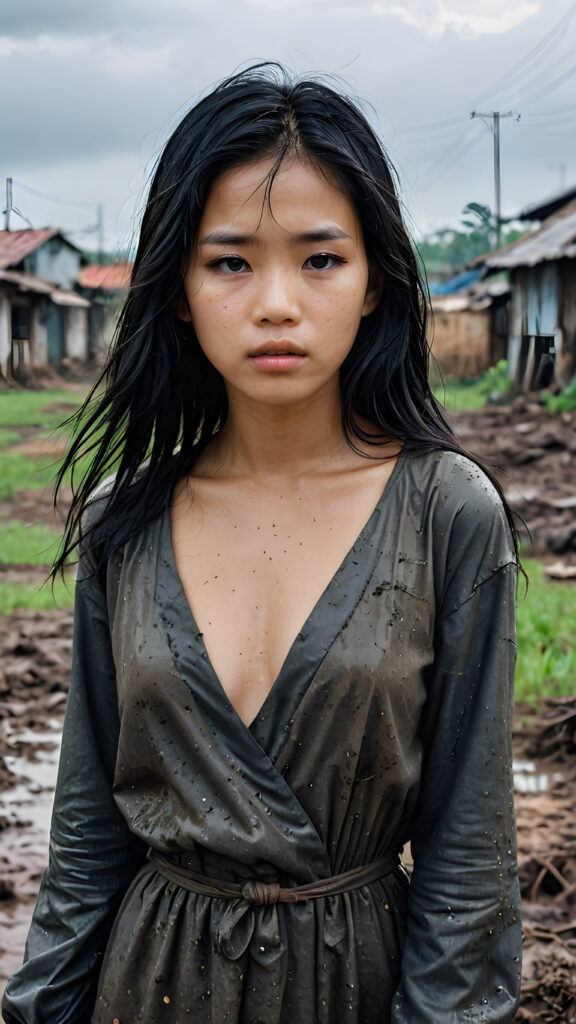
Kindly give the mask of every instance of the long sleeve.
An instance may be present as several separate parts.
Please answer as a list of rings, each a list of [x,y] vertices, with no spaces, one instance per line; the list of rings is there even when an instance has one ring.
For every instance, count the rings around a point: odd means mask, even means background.
[[[28,938],[24,964],[7,984],[3,1005],[5,1024],[83,1024],[90,1019],[101,960],[118,905],[145,853],[143,845],[132,836],[113,799],[112,790],[119,726],[114,663],[112,658],[105,590],[94,574],[87,555],[80,562],[76,595],[73,665],[51,829],[50,855]]]
[[[423,768],[412,843],[414,869],[409,895],[407,938],[402,964],[402,981],[393,1002],[392,1024],[475,1024],[507,1024],[513,1019],[519,998],[521,967],[520,893],[517,878],[511,739],[515,653],[515,611],[516,568],[509,545],[507,523],[492,501],[492,508],[459,508],[447,546],[445,580],[435,634],[435,659],[427,684],[428,695],[422,722]]]

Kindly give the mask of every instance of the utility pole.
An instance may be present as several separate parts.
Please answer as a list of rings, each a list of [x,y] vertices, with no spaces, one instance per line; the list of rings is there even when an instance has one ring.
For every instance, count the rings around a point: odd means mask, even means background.
[[[13,181],[11,177],[6,177],[6,207],[4,212],[5,214],[5,230],[10,232],[10,214],[12,210],[13,200],[12,191]]]
[[[498,111],[494,111],[490,113],[485,113],[477,111],[472,111],[470,115],[472,119],[477,118],[484,120],[493,135],[494,143],[494,181],[495,203],[495,246],[498,250],[501,240],[501,183],[500,160],[500,122],[502,118],[506,118],[514,116],[514,111],[509,111],[505,113]],[[516,115],[518,120],[520,115]],[[490,125],[490,118],[492,122]]]
[[[103,207],[103,203],[97,203],[97,225],[96,225],[98,236],[98,259],[100,264],[102,264],[104,257],[104,230]]]
[[[552,170],[558,171],[559,175],[559,189],[562,193],[565,188],[565,183],[567,166],[565,162],[561,161],[558,165],[553,165]]]

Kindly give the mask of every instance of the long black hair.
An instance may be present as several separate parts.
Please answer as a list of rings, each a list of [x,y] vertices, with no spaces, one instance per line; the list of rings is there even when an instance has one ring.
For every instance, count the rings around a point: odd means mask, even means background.
[[[353,203],[361,223],[370,271],[383,281],[382,295],[375,310],[362,321],[354,344],[341,369],[342,423],[349,442],[375,442],[375,435],[366,435],[358,421],[359,416],[375,424],[380,442],[384,436],[403,440],[405,447],[435,447],[462,452],[427,382],[429,350],[426,334],[426,295],[415,253],[405,228],[389,159],[369,123],[356,104],[318,79],[295,79],[278,63],[258,64],[225,80],[191,109],[168,140],[154,174],[144,212],[131,283],[102,378],[77,415],[75,431],[57,479],[56,499],[67,469],[73,470],[73,494],[62,545],[52,573],[58,572],[78,542],[83,513],[103,479],[114,472],[93,538],[100,562],[167,507],[175,481],[189,472],[201,451],[226,421],[228,405],[224,381],[202,353],[192,326],[178,318],[177,309],[189,255],[210,188],[222,171],[272,155],[268,189],[284,158],[294,155],[312,162],[340,186]],[[89,454],[89,465],[75,482],[80,458]]]

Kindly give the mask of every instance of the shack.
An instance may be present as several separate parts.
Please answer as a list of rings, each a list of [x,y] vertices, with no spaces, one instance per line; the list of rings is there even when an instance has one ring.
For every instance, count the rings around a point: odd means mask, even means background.
[[[569,201],[552,200],[523,212],[523,219],[542,219],[539,226],[511,244],[482,258],[482,263],[487,275],[508,270],[512,294],[507,352],[509,372],[519,390],[539,389],[553,383],[563,388],[576,375],[576,193],[571,189]]]
[[[21,378],[30,377],[48,365],[57,366],[65,358],[86,362],[88,356],[88,313],[91,302],[74,290],[82,258],[81,252],[56,229],[26,230],[17,231],[0,231],[0,376]]]
[[[478,275],[462,274],[438,290],[431,292],[432,326],[429,337],[432,353],[443,374],[460,379],[477,377],[506,356],[508,332],[508,304],[510,296],[509,285],[504,281],[485,282],[476,280]],[[464,282],[472,276],[473,283],[457,288],[460,278]]]
[[[90,301],[89,322],[89,349],[92,358],[100,364],[104,361],[114,333],[119,310],[129,288],[133,267],[132,263],[119,261],[109,265],[87,264],[78,270],[77,287],[81,294]]]

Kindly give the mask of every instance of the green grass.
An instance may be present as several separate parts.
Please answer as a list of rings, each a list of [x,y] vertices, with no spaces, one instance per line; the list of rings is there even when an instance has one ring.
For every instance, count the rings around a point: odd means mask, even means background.
[[[437,370],[433,368],[431,382],[436,399],[449,411],[466,411],[481,408],[489,401],[498,401],[503,399],[510,390],[511,383],[507,370],[507,360],[500,360],[496,365],[489,368],[480,378],[470,379],[457,379],[449,375],[443,382]]]
[[[486,404],[487,398],[483,385],[482,379],[468,380],[457,380],[449,376],[445,382],[434,389],[435,398],[449,411],[455,412],[479,409]]]
[[[0,500],[9,500],[17,491],[34,490],[42,491],[54,481],[60,459],[54,455],[29,457],[23,452],[13,450],[12,446],[29,438],[20,432],[17,428],[32,427],[38,428],[33,435],[33,440],[65,435],[65,428],[60,429],[62,421],[74,412],[84,399],[87,390],[76,392],[57,390],[33,392],[24,390],[5,391],[0,394]],[[54,405],[60,406],[55,410],[49,407]]]
[[[0,564],[7,565],[27,564],[48,566],[52,564],[60,537],[60,531],[56,531],[40,524],[27,524],[18,520],[0,521]]]
[[[9,500],[17,491],[34,490],[42,491],[53,481],[57,468],[57,460],[53,457],[47,457],[43,459],[31,458],[18,452],[13,452],[8,448],[0,452],[0,500]]]
[[[74,599],[74,583],[71,579],[67,584],[58,578],[54,586],[54,594],[49,582],[43,585],[29,583],[25,584],[18,584],[0,583],[0,614],[8,614],[17,610],[48,611],[60,608],[64,609],[73,607]]]
[[[10,427],[33,426],[45,429],[54,429],[81,404],[85,396],[85,390],[77,392],[59,389],[55,390],[31,391],[15,389],[11,391],[3,391],[0,396],[0,427]],[[65,404],[68,410],[62,408],[55,410],[49,406]]]
[[[542,392],[541,398],[548,409],[552,412],[556,412],[571,411],[576,409],[576,376],[559,395],[552,395],[546,391]]]
[[[533,704],[538,698],[570,695],[576,693],[576,586],[568,583],[548,582],[541,565],[533,561],[524,563],[531,582],[526,597],[521,580],[517,618],[518,640],[518,657],[516,675],[516,699]]]
[[[16,444],[24,440],[23,435],[13,430],[2,428],[0,428],[0,449],[7,447],[7,446]]]

